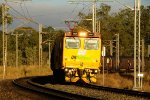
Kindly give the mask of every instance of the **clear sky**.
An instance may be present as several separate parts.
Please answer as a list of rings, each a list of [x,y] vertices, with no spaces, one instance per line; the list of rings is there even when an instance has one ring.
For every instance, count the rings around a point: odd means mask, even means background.
[[[52,26],[56,28],[62,28],[67,26],[64,24],[64,20],[71,19],[76,19],[77,17],[78,12],[81,11],[86,12],[91,11],[91,7],[92,8],[90,3],[75,4],[71,4],[67,2],[70,0],[30,0],[32,1],[28,1],[20,3],[15,3],[9,2],[8,4],[23,15],[27,17],[31,17],[32,18],[38,22],[42,24]],[[103,2],[111,6],[113,11],[117,11],[122,8],[123,8],[123,6],[116,2]],[[134,3],[134,0],[118,0],[121,2],[126,5],[133,7]],[[150,0],[140,0],[142,1],[142,5],[150,5]],[[10,10],[10,14],[11,12],[15,17],[19,17],[21,16],[12,10]],[[14,20],[15,25],[19,24],[21,21],[17,19]],[[20,1],[18,0],[7,0],[10,1]],[[102,2],[100,2],[96,5],[99,6]],[[4,2],[4,0],[0,0],[0,3]]]

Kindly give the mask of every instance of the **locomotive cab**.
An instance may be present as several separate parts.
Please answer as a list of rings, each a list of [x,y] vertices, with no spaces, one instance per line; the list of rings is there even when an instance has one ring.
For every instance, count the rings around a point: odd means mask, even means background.
[[[101,52],[101,42],[100,35],[97,33],[78,32],[76,33],[66,32],[68,33],[65,33],[63,44],[63,66],[65,73],[65,81],[70,82],[75,82],[81,79],[85,82],[87,83],[92,82],[96,82],[96,77],[95,75],[99,72],[99,68],[101,64],[100,60]]]
[[[91,33],[85,32],[81,31],[83,32],[66,32],[63,36],[57,37],[56,42],[55,40],[53,51],[52,49],[51,68],[53,71],[54,78],[60,82],[62,81],[71,82],[76,82],[81,79],[82,80],[87,83],[94,82],[92,83],[96,82],[96,74],[101,70],[99,70],[101,66],[101,38],[99,33]]]

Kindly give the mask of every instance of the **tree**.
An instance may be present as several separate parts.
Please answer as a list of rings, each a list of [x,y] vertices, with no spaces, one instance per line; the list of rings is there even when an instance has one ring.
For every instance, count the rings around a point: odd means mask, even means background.
[[[116,36],[114,35],[119,33],[120,37],[120,56],[133,56],[133,51],[134,29],[134,11],[132,11],[129,9],[124,9],[114,13],[110,14],[111,8],[109,5],[103,4],[97,9],[97,21],[98,19],[101,23],[101,28],[102,40],[115,40]],[[150,44],[150,6],[144,7],[145,6],[141,6],[141,37],[145,39],[146,44]],[[88,29],[89,30],[91,30],[92,24],[83,19],[87,18],[91,18],[92,14],[91,13],[87,14],[81,13],[80,11],[79,16],[81,19],[80,23],[78,24],[81,26]]]
[[[13,22],[13,18],[12,17],[8,12],[6,16],[10,16],[8,17],[7,18],[7,23],[10,24]],[[2,44],[3,42],[2,39],[3,41],[2,36],[2,29],[0,32],[1,36],[0,34],[0,44],[1,42],[0,46],[0,50],[2,51],[2,47],[3,49],[2,45],[3,46]],[[0,5],[0,26],[2,26],[2,5]],[[2,63],[3,55],[1,51],[0,54],[0,65],[2,65]],[[8,8],[8,10],[9,10],[9,9]]]
[[[9,16],[7,19],[7,23],[10,24],[13,22],[13,19],[11,15],[9,14],[11,13],[7,13],[6,17],[7,16]],[[0,27],[2,24],[2,5],[0,5]],[[9,9],[8,8],[8,10],[9,10]]]
[[[144,7],[145,6],[140,7],[142,8],[141,11],[141,32],[142,38],[144,38],[146,45],[150,44],[150,6]]]
[[[37,48],[36,47],[30,48],[32,47],[26,47],[25,49],[27,60],[27,65],[35,65],[37,61],[38,60],[36,56],[37,56],[36,52],[37,54]]]

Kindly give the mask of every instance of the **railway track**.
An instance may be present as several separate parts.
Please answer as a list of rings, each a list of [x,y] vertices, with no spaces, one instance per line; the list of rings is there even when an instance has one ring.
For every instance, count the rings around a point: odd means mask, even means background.
[[[82,89],[83,91],[85,87],[87,89],[83,92],[87,92],[88,90],[89,97],[87,97],[87,93],[86,95],[85,93],[86,96],[82,99],[88,98],[90,97],[92,99],[114,99],[119,97],[120,98],[126,98],[124,99],[128,100],[127,98],[139,99],[140,98],[144,100],[145,98],[145,100],[150,99],[150,93],[146,92],[135,91],[133,90],[120,89],[107,87],[99,86],[92,84],[85,84],[81,83],[73,84],[72,83],[66,84],[67,83],[63,84],[59,84],[54,82],[52,76],[44,76],[40,77],[37,77],[33,78],[28,82],[31,84],[37,85],[41,87],[41,86],[48,89],[52,87],[50,86],[51,87],[49,87],[44,84],[47,84],[54,85],[54,86],[52,86],[55,90],[55,86],[56,84],[56,87],[61,87],[63,85],[65,86],[62,88],[69,87],[73,86],[74,90],[73,91],[77,90],[80,91],[79,93],[80,94],[83,94],[81,93],[80,93],[81,91]],[[59,89],[62,91],[67,91],[67,89],[61,89],[63,90]],[[92,90],[93,92],[94,90],[94,93],[94,94],[93,94]],[[71,90],[70,87],[69,89]],[[95,94],[96,94],[97,95],[93,95]],[[80,98],[79,95],[78,97]],[[78,94],[77,92],[76,94]],[[77,99],[76,97],[75,99]]]
[[[89,88],[100,90],[108,91],[113,93],[122,94],[130,96],[141,97],[145,98],[150,99],[150,93],[146,92],[144,92],[133,90],[122,89],[114,88],[107,87],[95,85],[93,84],[85,84],[83,85],[77,85],[82,87],[84,87],[82,86]]]
[[[18,86],[23,89],[26,89],[33,92],[40,93],[40,95],[45,95],[45,96],[50,98],[48,99],[62,99],[69,100],[71,99],[76,100],[76,99],[81,100],[94,99],[92,100],[96,99],[95,100],[97,99],[93,97],[84,96],[84,95],[75,94],[59,90],[58,90],[51,88],[47,88],[42,85],[43,84],[47,81],[41,81],[41,78],[44,79],[46,78],[44,77],[24,77],[26,78],[21,78],[13,80],[13,83],[17,86]],[[40,83],[38,83],[32,81],[36,79],[40,79],[40,81],[39,81]]]
[[[13,81],[14,84],[22,88],[25,88],[31,91],[37,92],[41,94],[42,95],[48,96],[49,98],[66,99],[74,99],[74,100],[78,99],[82,100],[87,99],[101,99],[105,100],[116,99],[123,99],[123,98],[127,100],[130,99],[140,99],[145,100],[150,99],[150,93],[146,92],[143,92],[131,90],[121,89],[106,87],[100,86],[93,84],[87,84],[79,83],[75,84],[69,83],[55,83],[52,76],[38,76],[36,77],[30,77],[17,79]],[[73,93],[74,91],[78,91],[77,92]],[[69,87],[73,87],[73,89],[72,89]],[[81,91],[81,90],[84,92],[83,94]],[[64,89],[65,87],[67,89]],[[67,88],[68,86],[69,88]],[[62,87],[63,89],[61,89]],[[48,84],[50,85],[47,85]],[[95,92],[92,92],[93,91]]]

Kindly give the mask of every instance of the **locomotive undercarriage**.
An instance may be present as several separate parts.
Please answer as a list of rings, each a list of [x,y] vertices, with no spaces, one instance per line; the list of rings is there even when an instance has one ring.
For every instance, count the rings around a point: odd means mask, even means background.
[[[98,73],[98,69],[83,69],[85,70],[81,69],[77,69],[69,68],[65,68],[65,81],[68,82],[77,82],[78,80],[82,80],[86,83],[95,83],[97,81],[96,78],[96,74]]]

